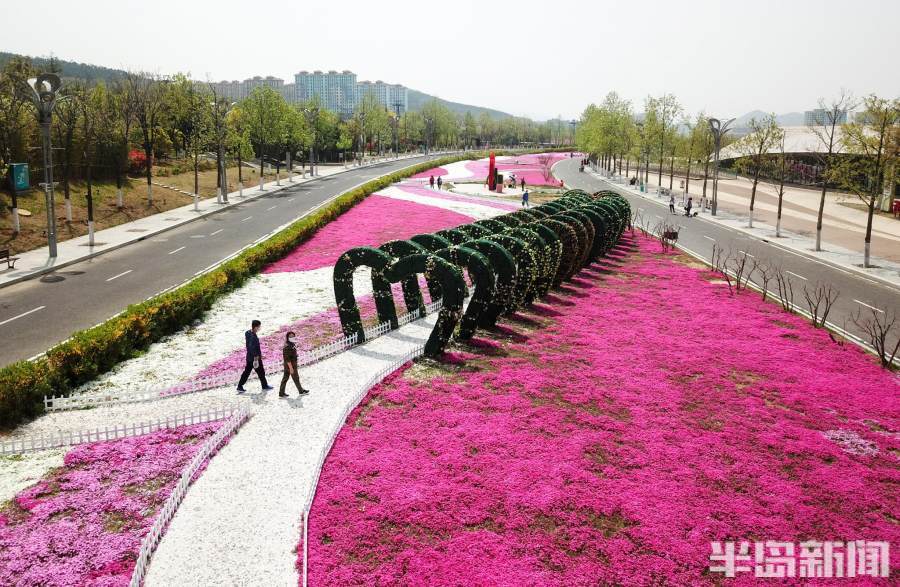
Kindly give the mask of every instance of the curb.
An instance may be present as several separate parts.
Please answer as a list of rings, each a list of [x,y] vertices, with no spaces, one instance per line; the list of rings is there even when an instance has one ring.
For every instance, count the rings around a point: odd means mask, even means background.
[[[326,176],[318,176],[303,182],[271,187],[254,195],[248,196],[239,201],[231,201],[211,211],[183,219],[149,233],[126,240],[98,251],[92,251],[80,257],[49,266],[15,278],[10,279],[0,284],[0,289],[45,275],[74,264],[79,263],[122,248],[158,235],[201,219],[206,218],[239,205],[288,188],[303,185],[351,171],[371,167],[375,167],[392,161],[383,161],[365,166],[348,168]],[[408,159],[414,159],[426,156],[420,155]]]
[[[835,269],[847,272],[851,272],[857,276],[874,281],[881,285],[900,292],[900,284],[892,282],[880,276],[868,274],[853,266],[845,265],[829,260],[820,258],[806,251],[783,245],[773,240],[754,234],[743,228],[729,226],[715,221],[711,219],[698,216],[698,219],[740,232],[746,236],[791,253],[803,256],[809,260],[827,265]],[[636,196],[649,201],[656,201],[655,199],[640,193],[634,193],[604,178],[590,174],[596,179],[605,183],[611,188],[625,195]]]

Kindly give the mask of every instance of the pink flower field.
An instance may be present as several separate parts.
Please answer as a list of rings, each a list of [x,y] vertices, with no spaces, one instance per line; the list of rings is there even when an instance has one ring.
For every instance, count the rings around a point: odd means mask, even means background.
[[[436,180],[438,176],[444,176],[448,174],[448,172],[445,168],[441,167],[437,167],[412,175],[410,179],[428,179],[432,176],[434,176]]]
[[[377,246],[390,240],[408,238],[417,234],[432,232],[470,222],[470,217],[452,211],[416,203],[384,197],[373,194],[354,206],[335,220],[318,230],[312,238],[302,244],[287,256],[265,268],[264,273],[304,271],[332,265],[343,252],[355,246]]]
[[[311,585],[742,585],[756,582],[752,572],[731,580],[709,572],[710,541],[880,540],[898,545],[900,500],[900,382],[855,346],[833,342],[827,333],[753,294],[732,295],[710,272],[692,267],[684,258],[663,254],[657,242],[628,236],[624,245],[527,312],[516,314],[465,346],[457,345],[443,362],[421,361],[393,375],[374,389],[347,420],[324,466],[309,520],[309,565]],[[833,584],[870,584],[861,579],[842,579]]]
[[[66,454],[63,466],[49,473],[39,483],[21,492],[0,510],[0,585],[128,585],[142,539],[152,526],[157,512],[171,492],[182,472],[206,438],[214,434],[222,423],[214,422],[113,441],[79,445]]]

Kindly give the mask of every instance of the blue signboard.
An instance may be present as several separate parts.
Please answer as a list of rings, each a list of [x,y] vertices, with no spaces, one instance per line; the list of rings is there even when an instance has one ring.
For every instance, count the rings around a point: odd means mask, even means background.
[[[12,189],[18,192],[28,190],[30,187],[30,178],[28,164],[26,163],[14,163],[9,165],[9,171]]]

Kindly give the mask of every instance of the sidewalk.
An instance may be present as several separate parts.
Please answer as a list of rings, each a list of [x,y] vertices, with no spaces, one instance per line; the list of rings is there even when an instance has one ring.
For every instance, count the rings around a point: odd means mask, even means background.
[[[775,236],[775,227],[755,218],[753,228],[748,228],[748,216],[725,211],[720,207],[717,214],[714,218],[708,211],[701,212],[700,217],[738,231],[774,246],[780,247],[790,253],[797,254],[857,275],[874,282],[878,282],[896,288],[900,288],[900,264],[885,259],[872,256],[870,261],[876,267],[862,268],[863,254],[823,241],[823,251],[814,252],[814,239],[781,228],[781,238]],[[629,186],[622,177],[608,178],[602,174],[586,168],[587,173],[610,184],[611,186],[642,198],[666,204],[665,199],[655,193],[655,188],[648,192],[641,193],[638,186]]]
[[[48,247],[43,247],[15,255],[19,258],[13,270],[0,270],[0,288],[40,276],[75,263],[103,254],[232,207],[287,188],[345,172],[381,163],[418,157],[423,154],[416,153],[393,159],[376,159],[362,166],[349,166],[323,167],[320,175],[313,177],[304,177],[294,174],[291,182],[286,175],[278,181],[265,182],[263,191],[257,186],[243,189],[243,198],[236,192],[229,193],[227,204],[218,204],[215,197],[199,200],[196,211],[193,203],[164,212],[95,232],[95,246],[88,246],[88,235],[58,242],[58,256],[52,260],[48,255]],[[172,189],[154,182],[157,190]]]

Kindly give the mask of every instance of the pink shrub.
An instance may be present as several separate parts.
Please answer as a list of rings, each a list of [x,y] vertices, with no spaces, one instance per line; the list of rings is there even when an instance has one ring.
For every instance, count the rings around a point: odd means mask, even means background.
[[[444,364],[409,367],[373,389],[343,428],[324,466],[309,523],[310,584],[677,585],[722,583],[722,577],[708,573],[711,540],[883,540],[898,544],[900,389],[897,379],[855,346],[834,344],[825,332],[750,295],[732,295],[708,273],[671,261],[654,241],[638,240],[639,250],[611,263],[599,263],[529,313],[512,316],[489,340],[479,339]],[[729,582],[754,584],[752,572]]]
[[[368,197],[335,220],[324,226],[309,239],[284,258],[266,268],[263,273],[271,273],[312,270],[334,264],[342,253],[355,246],[376,246],[390,240],[405,239],[417,234],[432,232],[472,221],[469,216],[435,207],[376,195]]]
[[[128,585],[141,541],[152,525],[158,510],[171,492],[185,467],[205,440],[219,428],[221,421],[158,432],[143,436],[76,446],[65,455],[64,466],[51,472],[35,485],[21,492],[3,507],[0,517],[0,585]]]

